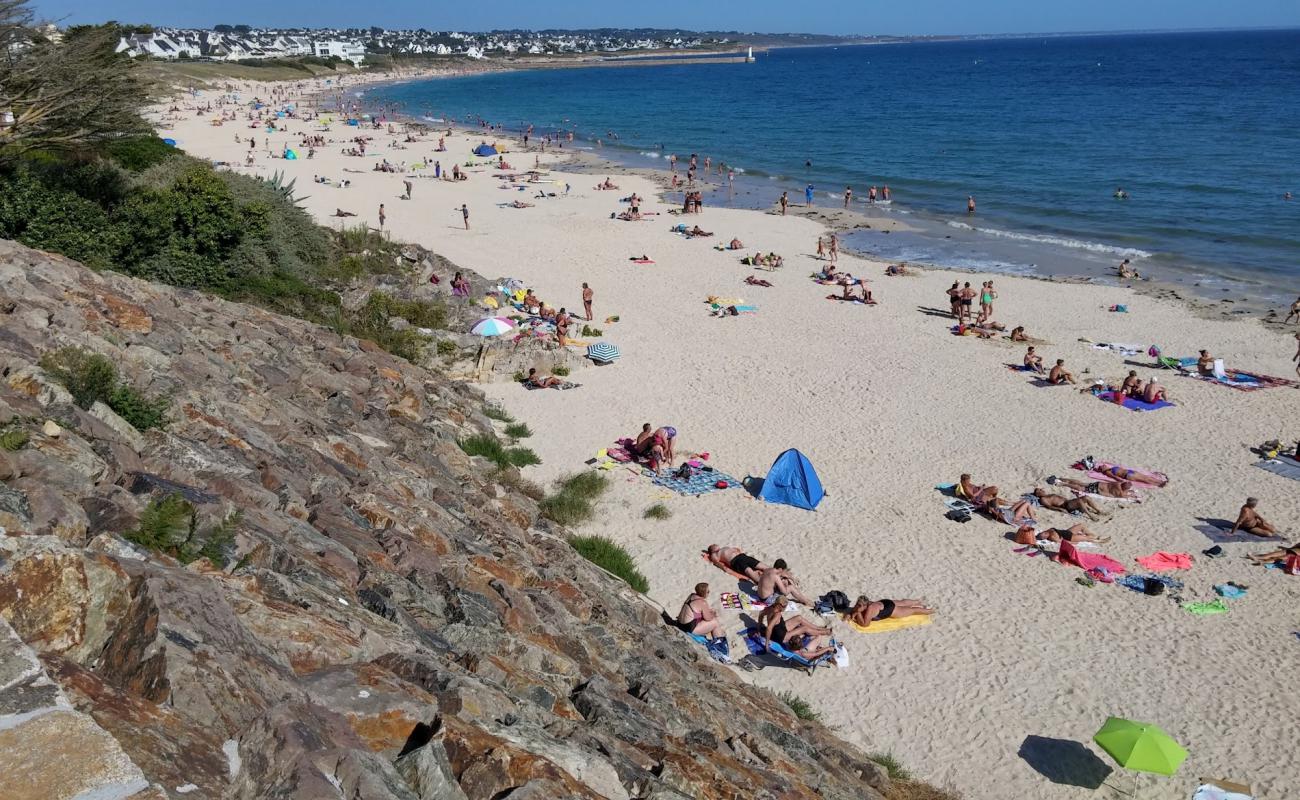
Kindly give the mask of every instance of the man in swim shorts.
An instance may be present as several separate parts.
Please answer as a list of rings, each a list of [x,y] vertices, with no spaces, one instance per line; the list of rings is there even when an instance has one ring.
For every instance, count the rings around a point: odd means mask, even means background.
[[[760,602],[768,603],[778,594],[786,595],[807,606],[813,606],[813,601],[801,591],[796,580],[789,572],[787,563],[782,559],[777,559],[771,567],[761,572],[757,586],[757,591]]]
[[[1053,384],[1075,384],[1075,379],[1073,375],[1064,368],[1064,359],[1057,359],[1055,365],[1049,373],[1048,380]]]
[[[1074,497],[1070,498],[1053,494],[1039,487],[1034,489],[1033,494],[1043,508],[1070,513],[1082,513],[1086,515],[1093,521],[1098,521],[1106,517],[1103,511],[1088,497]]]
[[[768,567],[736,547],[722,547],[713,543],[706,551],[711,563],[744,576],[757,585],[761,575]]]

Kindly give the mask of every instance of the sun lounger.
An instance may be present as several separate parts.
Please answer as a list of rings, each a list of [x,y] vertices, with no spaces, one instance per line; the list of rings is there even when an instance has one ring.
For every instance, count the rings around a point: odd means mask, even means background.
[[[758,657],[769,656],[775,657],[782,662],[792,664],[803,669],[809,676],[818,667],[834,661],[834,653],[827,653],[814,660],[810,660],[797,653],[786,649],[774,641],[769,650],[763,632],[755,628],[748,628],[744,634],[744,641],[751,654]],[[836,642],[833,638],[830,643],[834,646]]]

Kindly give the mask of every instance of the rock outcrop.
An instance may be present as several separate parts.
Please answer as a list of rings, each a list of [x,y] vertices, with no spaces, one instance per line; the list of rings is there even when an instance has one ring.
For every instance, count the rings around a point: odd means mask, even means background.
[[[580,558],[511,480],[461,452],[457,438],[490,429],[476,389],[393,358],[372,344],[261,310],[81,267],[64,259],[0,241],[0,429],[26,432],[27,443],[0,456],[0,640],[13,631],[25,645],[0,641],[0,774],[25,780],[18,797],[77,797],[88,787],[65,781],[59,767],[94,753],[101,771],[77,773],[106,790],[103,797],[256,798],[402,800],[572,798],[809,798],[868,800],[890,790],[889,779],[863,753],[796,717],[774,696],[752,689],[661,620],[659,612],[624,584]],[[134,386],[171,397],[170,424],[141,434],[105,406],[83,409],[37,365],[43,354],[67,345],[106,354]],[[186,564],[126,540],[150,505],[173,494],[186,498],[200,533],[238,512],[231,560],[221,569],[202,558]]]

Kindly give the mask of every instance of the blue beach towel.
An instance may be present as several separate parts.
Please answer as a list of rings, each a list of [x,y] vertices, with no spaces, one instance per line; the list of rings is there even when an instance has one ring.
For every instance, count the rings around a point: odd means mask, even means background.
[[[1148,403],[1142,400],[1130,397],[1126,397],[1123,401],[1122,406],[1127,409],[1134,411],[1151,411],[1174,406],[1173,403],[1166,401],[1158,401],[1154,403]],[[1114,393],[1109,391],[1097,394],[1097,398],[1114,405]]]
[[[1286,456],[1279,456],[1278,458],[1265,460],[1254,463],[1257,467],[1277,475],[1294,480],[1300,481],[1300,463],[1294,459]]]
[[[828,653],[813,661],[807,659],[795,652],[788,650],[778,643],[773,642],[769,652],[763,632],[756,628],[748,628],[743,635],[745,644],[752,655],[760,657],[767,656],[774,657],[783,662],[791,663],[804,669],[810,674],[818,667],[834,660],[834,653]],[[833,638],[830,643],[835,647],[836,643]]]
[[[653,472],[646,470],[642,473],[651,475],[653,483],[680,494],[690,496],[697,496],[716,491],[724,491],[716,486],[717,481],[725,481],[728,485],[728,489],[739,486],[739,482],[734,477],[718,471],[694,471],[689,479],[678,478],[674,474],[666,473],[661,476],[654,476]]]
[[[728,640],[724,636],[713,640],[701,635],[690,633],[685,633],[688,637],[704,647],[708,650],[711,657],[723,664],[731,664],[729,644]]]
[[[1170,591],[1177,591],[1184,588],[1183,582],[1169,576],[1150,573],[1145,575],[1129,574],[1117,579],[1117,583],[1139,593],[1145,593],[1145,587],[1148,579],[1152,579],[1165,585],[1166,589]]]

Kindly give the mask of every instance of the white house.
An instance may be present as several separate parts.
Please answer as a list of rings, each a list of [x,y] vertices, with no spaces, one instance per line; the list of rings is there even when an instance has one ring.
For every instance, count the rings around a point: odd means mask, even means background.
[[[337,40],[314,41],[314,55],[322,58],[335,57],[352,62],[355,66],[359,66],[365,57],[365,48],[360,42],[348,42]]]

